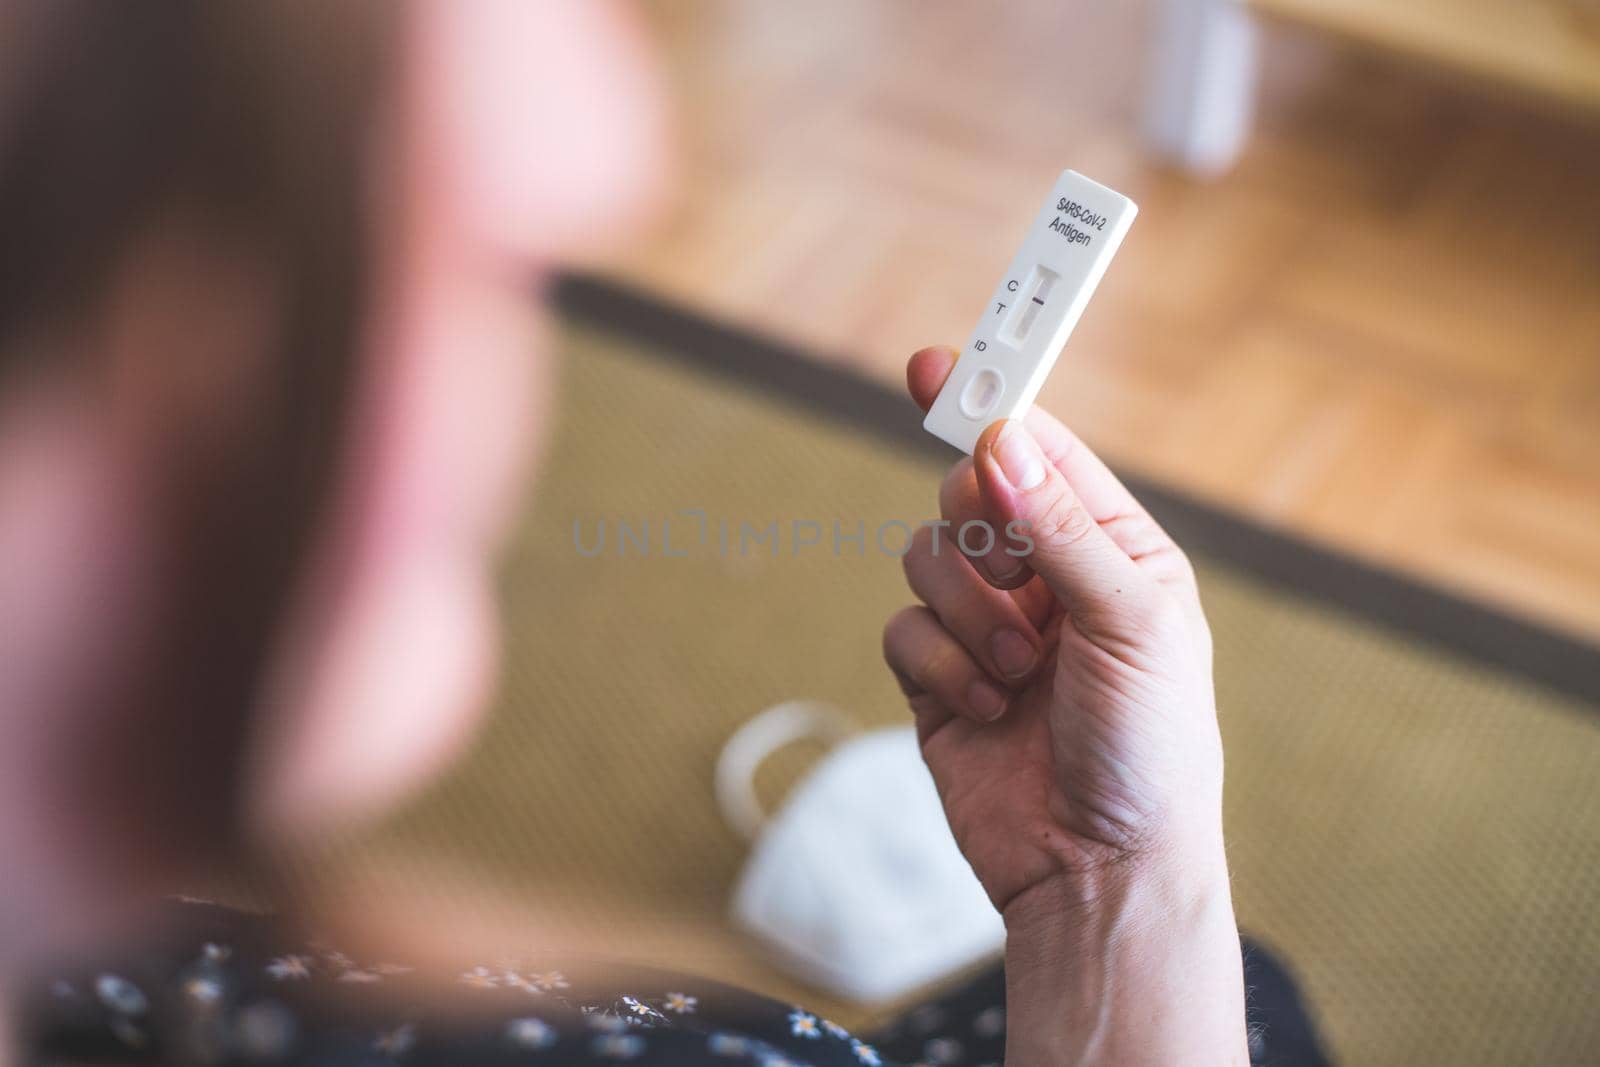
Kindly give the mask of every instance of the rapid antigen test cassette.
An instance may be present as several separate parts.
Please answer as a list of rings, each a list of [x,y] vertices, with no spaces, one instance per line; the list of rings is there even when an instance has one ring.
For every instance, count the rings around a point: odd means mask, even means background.
[[[999,419],[1019,418],[1029,409],[1139,210],[1130,199],[1071,170],[1062,173],[1012,261],[923,423],[929,432],[970,454],[983,430]]]

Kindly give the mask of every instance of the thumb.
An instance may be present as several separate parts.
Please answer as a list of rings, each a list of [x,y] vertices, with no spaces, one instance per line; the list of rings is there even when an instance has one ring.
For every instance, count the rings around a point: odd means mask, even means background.
[[[1139,620],[1153,593],[1150,579],[1096,521],[1060,470],[1051,462],[1020,420],[1003,420],[988,428],[978,441],[973,455],[980,489],[993,514],[1034,542],[1027,562],[1065,607],[1079,628],[1126,636],[1130,624]]]

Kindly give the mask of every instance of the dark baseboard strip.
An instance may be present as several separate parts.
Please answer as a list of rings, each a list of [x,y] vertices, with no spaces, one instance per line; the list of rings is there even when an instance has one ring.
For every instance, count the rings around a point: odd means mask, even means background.
[[[1420,636],[1471,660],[1509,670],[1596,706],[1600,714],[1600,650],[1560,633],[1221,510],[1140,478],[1123,476],[1127,485],[1180,543],[1269,582],[1338,607],[1364,619]],[[956,452],[921,429],[921,415],[907,397],[840,364],[810,357],[806,350],[708,319],[618,283],[587,276],[567,276],[554,287],[554,303],[566,316],[651,343],[670,357],[756,389],[907,452],[952,462]]]

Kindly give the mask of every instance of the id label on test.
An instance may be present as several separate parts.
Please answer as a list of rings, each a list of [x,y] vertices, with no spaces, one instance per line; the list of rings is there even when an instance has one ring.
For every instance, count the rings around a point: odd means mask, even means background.
[[[1019,418],[1029,409],[1139,210],[1130,199],[1069,169],[1062,173],[1012,261],[924,421],[924,429],[970,454],[983,430],[999,419]]]

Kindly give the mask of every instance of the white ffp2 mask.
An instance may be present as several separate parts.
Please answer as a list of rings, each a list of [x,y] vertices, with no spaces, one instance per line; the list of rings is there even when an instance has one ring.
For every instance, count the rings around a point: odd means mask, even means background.
[[[848,722],[826,706],[795,702],[771,708],[742,727],[726,744],[717,767],[717,795],[730,826],[755,842],[730,902],[733,920],[770,947],[778,964],[797,977],[848,998],[864,1001],[888,1000],[955,973],[1004,949],[1003,923],[954,842],[911,726],[863,732],[838,743],[792,792],[776,814],[764,822],[749,782],[757,765],[776,748],[803,737],[836,738],[849,732]]]

